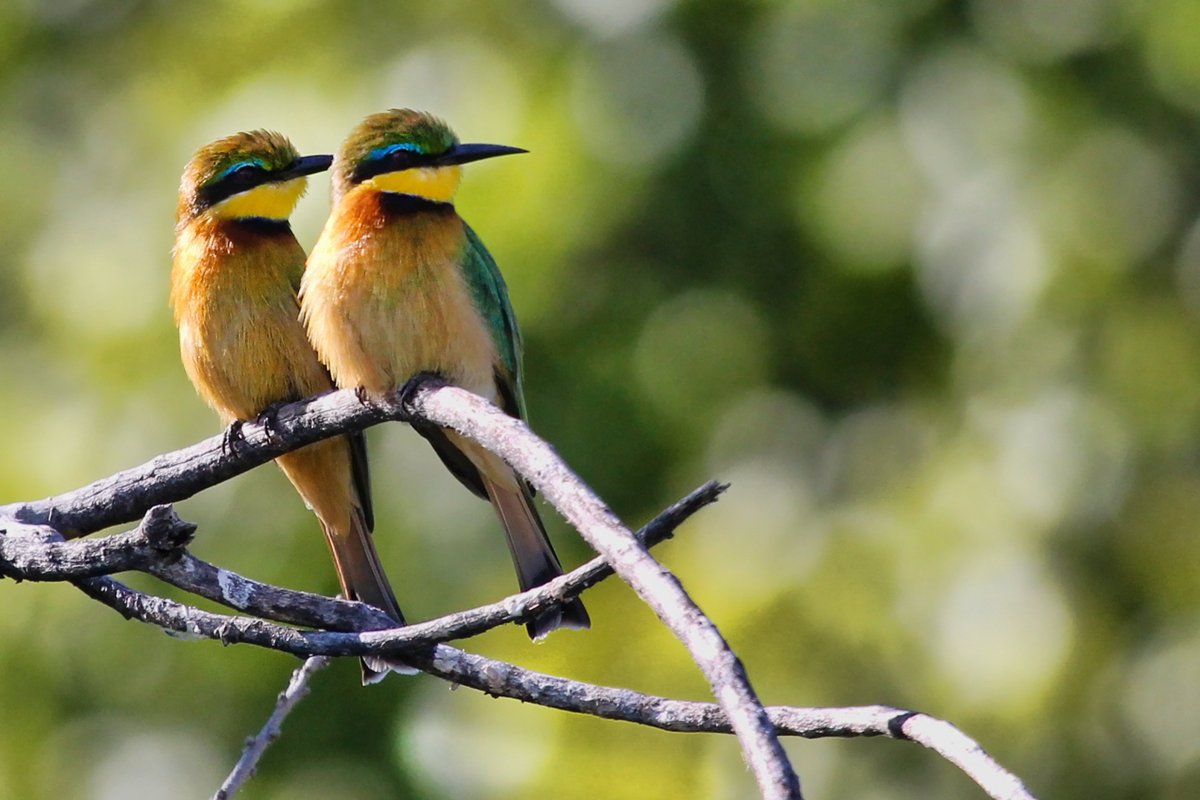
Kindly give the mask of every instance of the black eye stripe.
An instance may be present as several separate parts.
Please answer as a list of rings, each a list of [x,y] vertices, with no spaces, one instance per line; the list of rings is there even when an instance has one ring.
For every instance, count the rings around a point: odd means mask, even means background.
[[[377,175],[430,165],[436,160],[437,155],[420,153],[409,150],[401,149],[392,152],[380,158],[361,162],[355,167],[352,176],[353,182],[361,182]]]
[[[245,164],[230,172],[214,182],[200,189],[198,195],[201,207],[207,207],[215,204],[233,195],[267,182],[271,174],[260,166],[252,164]]]

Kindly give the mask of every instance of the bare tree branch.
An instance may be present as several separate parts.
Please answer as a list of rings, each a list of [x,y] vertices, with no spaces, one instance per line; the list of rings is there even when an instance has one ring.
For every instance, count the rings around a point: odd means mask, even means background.
[[[123,533],[87,541],[67,542],[57,541],[53,529],[45,525],[33,525],[0,519],[0,566],[0,576],[29,581],[59,581],[96,576],[131,570],[146,570],[153,564],[177,559],[191,540],[197,526],[180,520],[168,506],[156,506],[148,511],[136,529]],[[39,528],[43,529],[44,536],[36,535]]]
[[[0,506],[0,518],[10,518],[23,523],[52,526],[69,539],[139,519],[151,507],[183,500],[304,445],[338,434],[405,417],[407,412],[398,404],[380,405],[360,402],[352,390],[333,392],[282,406],[269,418],[244,423],[237,438],[225,432],[178,451],[159,455],[147,462],[73,491],[43,499]]]
[[[100,576],[136,568],[186,591],[262,619],[329,630],[354,632],[391,628],[381,644],[419,645],[470,637],[507,623],[524,623],[554,605],[567,602],[613,573],[612,568],[599,557],[547,584],[488,605],[395,629],[392,619],[369,605],[268,585],[206,563],[185,550],[196,527],[180,519],[168,506],[156,506],[149,510],[140,525],[132,531],[89,540],[59,541],[59,534],[48,527],[9,523],[0,537],[0,574],[27,580],[63,580]],[[727,486],[709,481],[654,517],[636,536],[650,547],[672,536],[676,528],[697,511],[718,499]],[[163,620],[147,619],[151,623],[163,625]],[[103,584],[93,584],[93,591],[100,591]]]
[[[242,755],[231,772],[213,796],[212,800],[227,800],[235,795],[255,773],[258,764],[266,750],[280,735],[283,722],[295,707],[309,692],[309,682],[316,673],[329,665],[332,659],[322,656],[314,656],[307,659],[293,673],[286,688],[279,694],[275,708],[261,730],[247,741]]]
[[[514,665],[465,652],[440,644],[428,655],[413,655],[409,663],[430,674],[496,697],[505,697],[567,711],[639,724],[676,732],[733,733],[733,728],[725,712],[717,704],[667,699],[626,689],[598,686],[526,670]],[[966,774],[995,800],[1034,800],[1033,796],[1017,777],[1003,768],[973,740],[949,723],[921,713],[882,706],[819,708],[779,706],[766,708],[775,733],[812,739],[824,738],[883,737],[916,742],[942,755]]]
[[[764,798],[801,798],[799,781],[742,664],[712,621],[697,606],[674,575],[653,558],[609,508],[581,481],[546,443],[532,434],[525,422],[508,415],[476,395],[451,387],[437,387],[427,382],[415,382],[401,393],[415,416],[456,430],[501,456],[531,482],[652,609],[686,647],[709,682],[718,703],[726,710]]]
[[[411,663],[430,675],[498,697],[514,699],[551,708],[684,733],[733,733],[729,720],[717,704],[675,700],[624,689],[594,685],[527,670],[511,664],[440,645],[428,655],[415,657]],[[775,706],[766,709],[776,734],[810,739],[831,738],[883,737],[915,742],[940,754],[956,766],[994,800],[1035,800],[1023,783],[994,760],[972,739],[948,722],[917,712],[882,706],[818,708]],[[307,680],[328,662],[322,657],[312,657],[296,670],[263,730],[248,743],[241,760],[213,800],[227,800],[253,772],[266,747],[277,735],[283,720],[304,693]]]
[[[612,572],[597,558],[550,585],[508,598],[493,605],[404,628],[360,634],[301,632],[257,620],[213,614],[134,591],[105,576],[76,579],[77,586],[129,617],[150,621],[170,630],[232,642],[243,641],[270,647],[269,633],[299,638],[278,649],[304,656],[304,644],[326,645],[329,652],[355,655],[408,644],[404,658],[432,675],[491,694],[560,709],[681,732],[733,732],[727,717],[716,704],[671,700],[624,689],[596,686],[529,671],[442,645],[428,649],[429,643],[446,636],[458,620],[474,627],[474,611],[496,623],[521,620],[535,605],[534,595],[573,597],[583,585],[591,585]],[[15,531],[0,537],[0,553],[16,552],[29,563],[34,543],[49,549],[56,557],[39,559],[61,571],[71,569],[88,575],[82,555],[93,552],[112,560],[105,568],[124,562],[126,551],[152,550],[146,571],[157,572],[163,561],[195,562],[209,581],[222,580],[225,586],[249,586],[244,610],[287,620],[308,617],[378,623],[370,606],[268,586],[208,565],[187,553],[181,532],[192,528],[168,510],[153,509],[137,530],[96,540],[62,543],[57,533],[45,527],[10,526]],[[992,798],[1032,799],[1019,780],[999,766],[976,743],[948,723],[913,712],[877,706],[839,709],[767,708],[768,716],[777,734],[810,738],[879,736],[916,741],[948,758],[981,786]],[[662,541],[687,516],[716,498],[724,487],[708,483],[656,517],[641,532],[648,542]],[[245,776],[253,770],[273,734],[259,734],[254,749],[244,754],[235,773]],[[278,706],[263,731],[276,730],[300,696]],[[222,602],[224,589],[208,586],[199,593]],[[304,611],[286,607],[296,599]],[[176,550],[153,543],[169,541]]]
[[[598,686],[534,672],[439,644],[419,650],[414,641],[404,652],[404,660],[429,674],[500,697],[507,697],[543,706],[680,732],[733,733],[733,728],[723,710],[716,704],[674,700],[623,689]],[[825,709],[775,707],[768,709],[768,718],[776,734],[812,738],[876,736],[911,740],[932,749],[956,765],[993,798],[1009,800],[1034,800],[1021,781],[1001,767],[979,745],[949,723],[914,712],[878,706]],[[210,614],[170,601],[154,598],[104,577],[84,579],[77,583],[85,592],[129,617],[151,620],[169,630],[232,642],[245,641],[304,656],[303,643],[273,642],[262,631],[291,631],[259,620]],[[361,634],[307,634],[313,644],[329,644],[329,654],[350,655],[377,652],[370,639],[393,632],[374,631]],[[341,647],[319,637],[339,637]],[[248,632],[241,623],[253,625]]]
[[[62,496],[0,508],[0,513],[30,524],[50,524],[69,538],[136,518],[154,505],[177,501],[296,447],[348,429],[357,429],[389,419],[417,419],[456,429],[504,458],[534,485],[639,594],[688,649],[713,688],[715,697],[728,711],[764,798],[800,798],[799,782],[740,663],[712,621],[693,602],[677,579],[648,553],[600,499],[524,424],[477,396],[428,376],[417,376],[395,396],[381,403],[365,402],[349,389],[282,407],[271,419],[241,425],[239,436],[220,435]],[[229,629],[230,636],[252,635],[240,624]],[[92,577],[91,590],[100,592],[101,579]],[[281,645],[288,637],[274,637]]]
[[[799,785],[776,734],[809,736],[886,736],[916,740],[942,754],[977,780],[994,797],[1030,798],[1024,786],[951,725],[919,714],[888,709],[764,709],[746,679],[744,669],[710,620],[694,605],[675,577],[657,562],[610,511],[528,427],[472,395],[421,376],[383,403],[364,403],[347,390],[284,406],[269,420],[245,423],[238,439],[223,434],[63,495],[0,507],[0,565],[0,576],[29,580],[69,580],[91,596],[124,614],[171,630],[232,643],[246,642],[303,657],[365,654],[398,655],[436,675],[498,695],[675,730],[736,732],[764,797],[800,797]],[[259,584],[194,558],[185,549],[195,528],[157,505],[183,499],[286,452],[325,437],[390,420],[414,419],[454,428],[505,458],[567,518],[603,557],[547,585],[491,605],[398,629],[382,629],[391,622],[369,606]],[[718,704],[686,703],[530,673],[437,644],[527,617],[573,597],[614,570],[638,592],[688,648],[712,685]],[[106,575],[131,568],[146,572],[174,585],[259,618],[216,614],[132,590]],[[719,494],[722,488],[710,483],[647,526],[647,544]],[[93,541],[62,542],[148,513],[136,530]],[[267,620],[314,627],[320,630],[299,630]]]

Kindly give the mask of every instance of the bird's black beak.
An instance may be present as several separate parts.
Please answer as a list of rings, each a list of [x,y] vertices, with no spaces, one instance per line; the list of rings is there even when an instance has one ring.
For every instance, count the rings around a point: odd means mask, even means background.
[[[287,168],[276,173],[272,177],[273,181],[284,181],[325,171],[331,166],[333,159],[332,155],[314,155],[300,157]]]
[[[513,154],[525,153],[529,152],[522,148],[503,145],[487,144],[457,144],[445,153],[440,155],[436,159],[436,165],[457,165],[494,157]]]

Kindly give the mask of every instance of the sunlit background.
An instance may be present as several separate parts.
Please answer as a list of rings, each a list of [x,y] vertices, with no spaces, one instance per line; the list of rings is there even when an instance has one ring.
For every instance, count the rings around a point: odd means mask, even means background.
[[[219,430],[183,375],[166,300],[177,176],[197,146],[233,131],[267,126],[288,133],[303,152],[329,152],[363,114],[406,105],[441,113],[465,139],[523,145],[532,154],[470,167],[458,205],[502,265],[524,332],[532,425],[634,526],[709,477],[733,482],[729,494],[658,551],[737,648],[766,702],[807,705],[883,703],[924,710],[958,723],[1045,798],[1195,798],[1200,787],[1200,8],[1194,0],[889,0],[777,2],[528,0],[517,3],[157,2],[129,0],[11,0],[0,8],[0,418],[8,453],[0,463],[0,502],[69,490]],[[0,583],[0,798],[208,797],[262,721],[296,661],[267,651],[177,640],[120,618],[67,586]],[[730,737],[662,733],[488,698],[419,676],[361,689],[353,661],[324,672],[245,792],[246,798],[743,798],[754,786]],[[380,548],[409,617],[420,619],[496,599],[515,588],[497,520],[446,473],[421,439],[393,424],[370,432]],[[707,688],[684,652],[625,588],[611,581],[587,594],[595,628],[534,645],[513,625],[468,644],[475,651],[569,677],[701,700]],[[196,554],[261,580],[332,593],[337,588],[317,525],[276,469],[267,466],[178,506],[199,527]],[[981,797],[954,768],[912,744],[864,740],[788,742],[811,798]],[[319,178],[293,221],[302,244],[312,245],[329,205]],[[583,561],[588,549],[555,518],[552,528],[565,562]]]

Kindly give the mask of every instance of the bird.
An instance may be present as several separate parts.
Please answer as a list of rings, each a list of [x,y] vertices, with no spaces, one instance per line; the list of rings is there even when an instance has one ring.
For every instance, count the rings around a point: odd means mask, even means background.
[[[461,143],[446,122],[428,113],[409,109],[393,109],[366,116],[348,135],[336,152],[331,170],[333,208],[310,255],[300,288],[301,316],[313,346],[338,385],[380,400],[418,374],[429,373],[485,398],[513,417],[525,419],[521,337],[501,272],[476,232],[458,215],[453,203],[465,163],[528,151],[503,145]],[[475,495],[490,501],[502,524],[522,592],[562,575],[562,568],[537,511],[529,483],[500,458],[455,431],[420,422],[414,428],[427,439],[450,473]],[[565,605],[545,611],[526,624],[529,635],[537,642],[557,628],[590,628],[590,618],[578,598]]]
[[[221,138],[198,149],[183,171],[178,200],[170,294],[184,369],[198,393],[229,427],[226,442],[237,443],[242,422],[262,418],[265,423],[279,405],[334,389],[331,377],[310,345],[300,321],[297,293],[306,255],[290,228],[289,217],[307,187],[307,176],[329,169],[332,155],[301,156],[289,140],[275,131],[255,130]],[[371,532],[374,526],[365,441],[361,432],[320,441],[276,458],[276,462],[319,521],[329,547],[344,596],[379,608],[401,626],[405,621],[377,553]],[[412,672],[403,662],[371,657],[362,660],[363,684],[378,682],[390,670]]]

